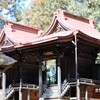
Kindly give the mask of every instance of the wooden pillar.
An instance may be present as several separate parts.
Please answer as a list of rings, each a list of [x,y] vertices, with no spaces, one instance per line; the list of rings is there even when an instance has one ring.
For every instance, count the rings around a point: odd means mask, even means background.
[[[80,83],[79,85],[79,80],[78,67],[78,63],[77,59],[78,61],[77,52],[77,34],[75,34],[75,67],[76,79],[76,96],[77,100],[80,100],[80,85],[79,87]]]
[[[40,59],[39,64],[39,98],[41,98],[42,94],[42,61]]]
[[[85,86],[85,100],[88,100],[88,88],[89,87]]]
[[[76,86],[77,90],[77,100],[80,100],[80,88],[79,77],[77,80],[77,88]]]
[[[58,95],[60,98],[61,94],[61,66],[60,68],[61,64],[60,57],[58,57],[58,68],[57,66],[58,72]]]
[[[22,88],[21,90],[22,86],[22,79],[20,79],[20,83],[19,92],[19,100],[22,100]]]
[[[3,96],[3,100],[5,100],[5,94],[6,90],[5,92],[6,88],[6,73],[4,71],[2,74],[2,86]]]
[[[12,100],[15,100],[15,93],[14,91],[13,98]]]
[[[30,90],[28,88],[28,90],[27,93],[28,91],[27,96],[27,100],[30,100]]]

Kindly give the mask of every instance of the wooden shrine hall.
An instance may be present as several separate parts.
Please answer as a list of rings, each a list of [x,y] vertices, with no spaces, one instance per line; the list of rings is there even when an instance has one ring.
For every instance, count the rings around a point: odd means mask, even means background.
[[[53,19],[50,26],[41,34],[40,33],[41,30],[38,28],[32,27],[25,25],[20,24],[16,22],[9,21],[5,21],[5,24],[3,29],[1,33],[0,34],[0,51],[7,56],[11,58],[15,61],[13,64],[7,65],[2,64],[2,66],[0,65],[0,83],[1,87],[0,92],[0,100],[99,100],[100,98],[100,64],[97,63],[96,60],[98,56],[98,53],[100,53],[100,32],[97,31],[93,21],[88,19],[83,18],[75,15],[70,14],[60,9],[58,9],[54,14]],[[0,63],[4,61],[1,57],[0,59]],[[6,63],[7,59],[5,59]]]

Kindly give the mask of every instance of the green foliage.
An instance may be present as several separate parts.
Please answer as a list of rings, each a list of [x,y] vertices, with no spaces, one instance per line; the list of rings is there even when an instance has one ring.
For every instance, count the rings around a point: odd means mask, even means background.
[[[1,13],[4,7],[6,10],[8,7],[8,2],[5,0],[0,0],[0,32],[2,30],[3,26],[3,20],[2,19],[3,17]]]
[[[25,0],[0,0],[0,19],[9,19],[14,21],[18,21],[16,22],[21,21],[22,17],[21,19],[22,7],[20,3],[24,2],[22,1],[27,1]],[[0,31],[1,31],[3,27],[2,20],[0,20]]]
[[[96,60],[96,64],[100,64],[100,53],[98,53],[98,56]]]
[[[18,2],[18,0],[15,1],[17,2],[15,2],[9,6],[9,9],[7,15],[8,15],[10,16],[10,20],[11,19],[18,22],[19,21],[21,21],[21,17],[22,7],[20,6],[20,2]]]
[[[0,19],[0,31],[1,31],[5,23],[4,20]]]
[[[5,0],[4,1],[0,1],[0,6],[6,8],[8,8],[8,2]]]
[[[76,4],[82,5],[77,8],[76,8],[76,12],[80,13],[77,15],[94,20],[95,23],[98,29],[100,31],[100,0],[77,0],[78,2]],[[77,6],[76,7],[77,7]]]
[[[1,13],[3,9],[5,9],[9,11],[4,15],[7,16],[6,19],[10,18],[11,19],[15,21],[21,21],[21,20],[27,24],[36,26],[42,28],[43,30],[47,28],[50,24],[52,19],[53,14],[56,10],[60,8],[70,13],[74,14],[87,18],[94,20],[99,31],[100,31],[100,0],[30,0],[30,5],[28,7],[24,8],[19,4],[22,2],[27,0],[0,0],[0,11]],[[23,8],[23,13],[22,11]]]
[[[26,24],[33,25],[37,25],[37,27],[41,27],[43,29],[47,28],[51,22],[54,11],[57,11],[55,10],[62,7],[60,5],[61,1],[62,0],[57,1],[51,0],[31,0],[31,2],[29,8],[24,9],[22,16],[23,14],[23,20]],[[63,0],[66,2],[69,2],[65,0]]]
[[[9,5],[13,5],[16,0],[0,0],[0,32],[2,30],[4,23],[3,19],[4,19],[3,13],[5,12],[2,10],[6,9],[4,10],[10,10],[9,7]]]
[[[13,4],[16,0],[0,0],[0,7],[2,8],[6,8],[7,9],[9,4]]]
[[[51,68],[52,67],[56,66],[56,60],[54,59],[50,60],[48,60],[46,61],[47,65],[47,69]]]
[[[2,15],[3,18],[12,20],[16,21],[20,21],[21,19],[21,15],[22,11],[21,13],[23,7],[22,7],[21,3],[24,1],[27,1],[25,0],[0,0],[0,11]]]
[[[89,18],[95,21],[97,27],[100,31],[100,0],[31,0],[31,2],[28,8],[25,8],[22,14],[22,18],[23,22],[27,23],[25,24],[33,25],[37,25],[37,27],[39,27],[43,29],[45,29],[50,25],[54,11],[55,11],[59,8],[60,8],[70,13],[74,14],[87,18]]]
[[[56,59],[51,59],[53,60],[47,60],[46,63],[47,75],[47,81],[49,81],[49,84],[54,84],[56,81]]]

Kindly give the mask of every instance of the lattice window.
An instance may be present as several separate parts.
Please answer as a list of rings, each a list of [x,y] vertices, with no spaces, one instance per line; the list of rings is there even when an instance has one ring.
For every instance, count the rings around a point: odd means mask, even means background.
[[[56,28],[54,32],[58,32],[65,31],[65,29],[58,23]]]
[[[4,37],[4,38],[1,44],[0,43],[0,47],[7,46],[9,46],[13,44],[7,37]]]

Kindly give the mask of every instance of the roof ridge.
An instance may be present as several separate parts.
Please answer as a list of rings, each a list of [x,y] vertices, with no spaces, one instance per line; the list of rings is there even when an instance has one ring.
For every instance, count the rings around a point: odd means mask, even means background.
[[[31,26],[17,22],[16,22],[9,20],[5,20],[4,19],[5,23],[10,23],[15,24],[26,27],[37,30],[41,30],[42,29],[32,26]]]
[[[61,9],[57,9],[57,10],[54,14],[54,16],[58,17],[63,20],[67,20],[67,17],[69,17],[83,22],[86,23],[90,24],[95,30],[96,27],[93,20],[86,18],[84,18],[80,16],[69,13]]]

